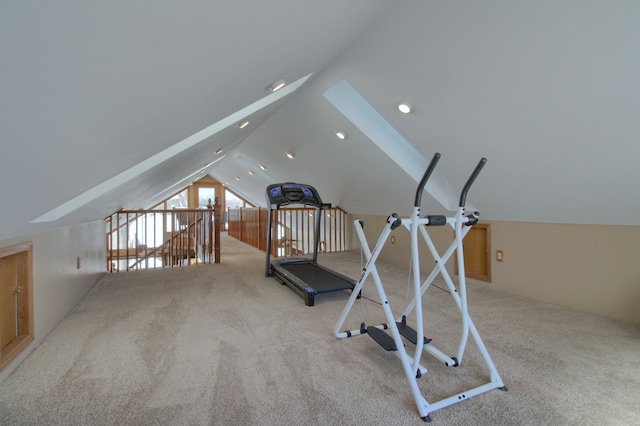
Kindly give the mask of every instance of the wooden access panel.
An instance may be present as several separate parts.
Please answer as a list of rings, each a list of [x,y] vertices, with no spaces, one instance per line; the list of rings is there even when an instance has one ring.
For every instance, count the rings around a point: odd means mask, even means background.
[[[473,226],[463,240],[463,245],[465,264],[465,277],[491,282],[491,267],[490,256],[491,250],[490,243],[491,239],[490,234],[490,224],[478,224]],[[458,274],[458,266],[456,257],[455,268],[455,273]]]
[[[26,348],[34,339],[33,306],[32,252],[31,242],[10,247],[0,249],[0,371]]]
[[[17,311],[16,307],[17,295],[15,294],[16,288],[16,255],[0,258],[0,348],[4,348],[17,337]]]

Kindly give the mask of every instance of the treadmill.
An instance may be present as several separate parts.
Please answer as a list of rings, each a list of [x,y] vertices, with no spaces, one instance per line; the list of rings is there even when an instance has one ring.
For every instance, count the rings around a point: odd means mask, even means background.
[[[316,294],[346,290],[353,290],[356,284],[354,280],[330,269],[322,266],[317,263],[320,230],[322,214],[322,209],[331,207],[331,204],[323,204],[321,199],[316,189],[309,185],[288,182],[269,185],[266,192],[267,202],[269,206],[266,257],[266,276],[272,276],[282,284],[288,286],[305,300],[306,306],[314,306]],[[317,208],[314,241],[314,251],[312,259],[299,257],[290,257],[271,259],[271,249],[274,211],[289,204],[300,204]]]

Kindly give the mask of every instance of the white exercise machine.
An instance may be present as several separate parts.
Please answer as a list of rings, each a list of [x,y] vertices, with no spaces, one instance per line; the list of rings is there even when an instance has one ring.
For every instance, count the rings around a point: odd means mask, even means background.
[[[388,351],[393,351],[400,359],[421,418],[430,423],[430,413],[493,389],[507,390],[468,312],[463,249],[462,241],[472,226],[478,222],[479,212],[465,215],[465,206],[467,193],[487,160],[482,158],[467,181],[461,193],[459,205],[455,216],[434,215],[420,216],[420,209],[422,192],[441,155],[436,152],[418,186],[412,214],[410,218],[401,218],[395,213],[388,217],[384,228],[373,250],[369,249],[361,221],[356,219],[354,223],[367,262],[334,330],[336,338],[344,338],[367,334]],[[427,352],[449,367],[457,367],[461,365],[469,334],[473,339],[490,372],[489,382],[434,402],[428,402],[420,391],[417,380],[428,371],[420,364],[422,353]],[[410,233],[412,265],[413,298],[399,317],[394,317],[379,274],[376,268],[376,260],[392,231],[403,225]],[[454,356],[449,356],[434,346],[424,335],[422,297],[438,275],[442,276],[461,314],[462,331],[458,348]],[[365,283],[370,276],[373,280],[388,323],[367,327],[363,321],[359,330],[340,331]],[[427,231],[427,227],[450,225],[454,230],[455,238],[443,255],[439,254]],[[436,266],[425,281],[421,283],[419,255],[419,235],[425,241],[435,261]],[[455,251],[457,256],[458,283],[456,287],[445,265]],[[407,352],[403,338],[415,345],[415,351],[411,354]],[[408,325],[407,319],[414,311],[415,329]]]

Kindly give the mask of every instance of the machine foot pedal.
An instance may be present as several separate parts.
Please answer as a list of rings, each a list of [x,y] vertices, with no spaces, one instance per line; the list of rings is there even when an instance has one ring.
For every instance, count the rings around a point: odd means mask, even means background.
[[[403,336],[408,340],[414,344],[417,344],[417,332],[406,324],[406,316],[403,316],[401,322],[396,322],[398,329],[399,333]],[[423,336],[423,344],[431,343],[431,340]]]
[[[387,351],[396,351],[397,349],[394,339],[382,330],[377,328],[373,326],[370,326],[365,329],[368,335]]]

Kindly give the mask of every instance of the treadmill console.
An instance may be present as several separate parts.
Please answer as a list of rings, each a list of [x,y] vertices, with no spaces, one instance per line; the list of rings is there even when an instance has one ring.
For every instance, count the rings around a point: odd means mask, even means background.
[[[319,207],[323,204],[317,191],[312,187],[313,186],[288,182],[286,183],[280,183],[269,185],[266,192],[267,202],[271,208],[278,208],[281,206],[291,204],[301,204]]]

